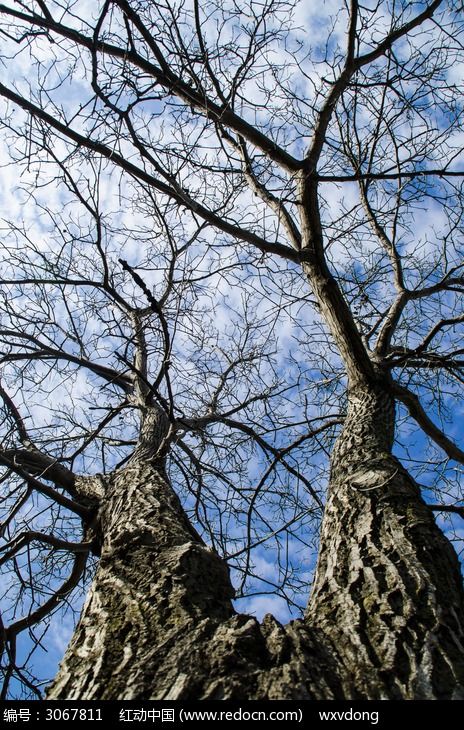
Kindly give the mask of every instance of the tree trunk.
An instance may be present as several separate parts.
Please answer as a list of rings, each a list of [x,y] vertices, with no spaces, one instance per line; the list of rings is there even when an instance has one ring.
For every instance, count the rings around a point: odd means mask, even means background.
[[[322,630],[338,646],[341,676],[349,678],[353,695],[370,698],[451,699],[464,698],[464,603],[461,577],[457,557],[450,543],[436,525],[431,511],[422,500],[419,488],[391,452],[394,430],[394,401],[385,388],[360,386],[350,393],[347,419],[332,456],[330,488],[323,522],[318,567],[307,615],[310,624]]]
[[[347,422],[334,452],[328,501],[322,529],[319,564],[306,619],[291,622],[285,627],[268,615],[260,625],[254,618],[235,614],[231,602],[233,591],[224,562],[203,544],[191,526],[164,473],[158,447],[154,448],[146,431],[128,466],[108,477],[99,515],[102,548],[101,559],[82,615],[58,673],[47,694],[50,699],[243,699],[439,698],[464,697],[462,593],[457,557],[422,501],[418,488],[391,453],[394,419],[393,403],[383,390],[351,393]]]
[[[149,459],[137,458],[128,466],[108,479],[99,517],[102,546],[101,558],[82,615],[59,673],[49,691],[51,698],[93,699],[152,697],[153,679],[160,672],[164,683],[174,674],[173,685],[176,678],[176,654],[207,640],[212,625],[225,620],[232,614],[231,599],[233,593],[225,566],[219,558],[202,544],[191,529],[178,500],[159,468],[153,465]]]
[[[49,699],[172,699],[268,697],[292,696],[297,697],[341,695],[329,654],[314,641],[302,621],[286,630],[270,616],[261,627],[254,618],[235,614],[231,602],[233,592],[225,563],[202,543],[190,526],[180,504],[160,468],[149,460],[137,459],[108,480],[99,518],[102,541],[101,559],[80,620],[59,671],[47,694]],[[317,682],[312,680],[305,665],[305,652],[311,653],[310,659]]]

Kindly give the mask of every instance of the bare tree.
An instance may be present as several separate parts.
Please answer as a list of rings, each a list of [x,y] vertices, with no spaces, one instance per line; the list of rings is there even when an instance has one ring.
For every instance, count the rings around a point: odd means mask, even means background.
[[[4,42],[3,123],[11,158],[23,174],[24,209],[36,211],[22,224],[12,217],[5,223],[2,322],[3,463],[6,512],[3,559],[8,571],[3,629],[8,682],[14,675],[33,691],[31,679],[16,655],[16,636],[28,630],[39,643],[44,620],[82,581],[90,554],[97,565],[77,628],[48,696],[52,698],[464,698],[463,595],[458,559],[432,512],[463,516],[459,478],[464,455],[453,435],[460,421],[451,421],[462,392],[463,349],[456,339],[462,325],[462,82],[456,70],[464,59],[464,28],[459,6],[452,2],[346,3],[333,15],[305,18],[303,6],[282,2],[218,3],[50,2],[0,4]],[[327,483],[316,573],[304,618],[284,626],[269,615],[262,621],[234,612],[228,560],[242,596],[263,588],[256,577],[256,557],[265,544],[279,566],[268,588],[297,605],[309,574],[296,575],[295,542],[310,553]],[[219,315],[224,304],[230,308],[225,327]]]

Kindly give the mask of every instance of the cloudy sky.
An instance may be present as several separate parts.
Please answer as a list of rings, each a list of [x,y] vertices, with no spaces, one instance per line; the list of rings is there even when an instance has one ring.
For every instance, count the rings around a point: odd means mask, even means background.
[[[171,369],[177,408],[188,417],[203,415],[226,370],[230,372],[219,394],[224,412],[249,399],[250,405],[238,411],[246,424],[259,423],[276,446],[282,447],[301,437],[311,419],[339,418],[344,381],[339,360],[304,281],[293,263],[263,257],[210,226],[203,230],[197,217],[174,207],[160,193],[148,198],[144,187],[107,162],[76,154],[61,134],[50,137],[17,106],[2,99],[0,149],[0,217],[2,221],[2,278],[9,281],[41,273],[93,280],[103,277],[105,261],[122,292],[131,302],[143,303],[143,295],[121,268],[120,257],[142,272],[145,285],[161,298],[176,246],[175,287],[165,306],[173,341]],[[134,126],[153,156],[144,161],[113,115],[93,100],[89,55],[45,34],[18,45],[12,38],[19,28],[0,13],[4,36],[0,82],[42,105],[80,132],[102,140],[118,153],[153,171],[162,165],[193,196],[211,209],[225,210],[231,221],[275,241],[286,240],[275,213],[235,179],[233,165],[238,161],[213,127],[174,100],[161,98],[142,76],[137,80],[145,98],[133,111]],[[218,550],[235,555],[234,585],[240,586],[244,546],[253,542],[252,569],[237,607],[261,617],[271,611],[281,622],[297,615],[304,604],[316,556],[319,509],[308,487],[322,495],[327,481],[328,448],[336,426],[323,437],[302,443],[288,459],[306,481],[277,464],[256,500],[251,533],[247,512],[253,491],[260,485],[270,459],[264,450],[218,427],[207,436],[185,435],[185,444],[213,470],[205,478],[207,497],[195,518],[207,540],[215,529]],[[346,42],[347,10],[343,2],[295,3],[289,30],[290,7],[284,2],[258,26],[255,18],[271,5],[251,2],[235,17],[232,3],[205,6],[202,28],[215,68],[225,84],[246,51],[252,26],[274,38],[257,53],[237,101],[244,118],[268,131],[290,153],[301,157],[311,140],[315,115],[341,66]],[[464,66],[457,53],[436,77],[437,98],[420,94],[418,80],[411,74],[400,88],[419,112],[396,119],[394,94],[387,114],[378,88],[347,100],[346,120],[357,114],[353,130],[334,124],[322,168],[325,174],[346,174],[348,164],[340,153],[342,136],[357,135],[361,157],[370,143],[371,165],[382,171],[394,169],[393,144],[378,118],[394,124],[397,160],[408,167],[410,155],[426,167],[450,160],[450,169],[460,169],[463,134],[455,105],[441,88],[462,86]],[[96,287],[23,287],[4,285],[1,327],[39,332],[74,356],[81,352],[80,339],[91,361],[121,368],[122,343],[130,334],[130,324]],[[56,453],[84,442],[98,410],[116,408],[122,397],[116,388],[104,387],[95,375],[70,363],[60,370],[41,362],[19,373],[17,367],[5,367],[2,376],[35,437]],[[378,243],[363,220],[357,183],[328,181],[321,185],[329,261],[366,333],[383,303],[389,303],[394,293],[393,278],[378,253]],[[392,189],[379,185],[374,197],[386,226],[395,226],[409,286],[436,282],[446,269],[462,264],[461,214],[453,204],[460,191],[435,182],[420,190],[404,185],[401,217],[391,212]],[[400,409],[398,454],[418,477],[428,499],[437,502],[436,484],[446,484],[440,499],[453,504],[459,491],[460,473]],[[75,460],[75,469],[89,474],[111,469],[130,450],[137,426],[135,415],[125,411]],[[445,421],[451,437],[460,437],[464,412],[457,382],[436,380],[433,372],[422,391],[431,414]],[[411,306],[400,344],[416,345],[432,324],[438,306],[442,318],[456,310],[455,296],[443,297],[428,304]],[[74,627],[71,613],[62,611],[54,616],[47,635],[47,652],[38,651],[35,667],[40,675],[50,677]],[[366,2],[358,53],[367,53],[391,28],[391,3]],[[155,21],[169,48],[174,9],[180,12],[184,45],[193,50],[195,34],[188,2],[164,7]],[[438,31],[432,21],[396,49],[398,59],[432,56]],[[282,200],[294,194],[294,179],[265,166],[258,154],[255,163],[267,185]],[[109,61],[100,66],[102,89],[121,105],[133,102],[130,84],[122,88]],[[98,3],[77,1],[62,21],[75,28],[94,24]],[[196,503],[180,468],[187,452],[179,450],[171,465],[187,510],[194,516]],[[155,378],[163,359],[159,321],[149,325],[150,375]],[[34,520],[35,529],[45,529],[49,517],[38,502],[18,513],[18,523]],[[440,516],[439,523],[455,539],[464,537],[456,519]],[[404,3],[403,23],[421,10],[422,3]],[[120,25],[117,15],[104,23],[102,33],[116,33]],[[441,340],[443,351],[456,346],[454,329]],[[294,517],[296,521],[290,533],[278,531]],[[251,400],[260,389],[269,393],[265,400]],[[217,480],[219,465],[232,480]],[[4,603],[17,598],[13,585]],[[56,19],[62,4],[51,3]],[[8,424],[4,425],[6,443],[11,437]],[[442,387],[442,398],[436,399],[434,389]],[[298,211],[290,200],[291,216]]]

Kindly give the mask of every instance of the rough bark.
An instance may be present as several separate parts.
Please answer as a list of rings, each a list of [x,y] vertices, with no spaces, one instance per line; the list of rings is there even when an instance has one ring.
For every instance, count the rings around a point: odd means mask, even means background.
[[[260,625],[254,618],[235,614],[231,602],[233,591],[224,562],[204,545],[191,527],[178,499],[167,480],[159,458],[154,458],[145,438],[128,465],[107,479],[98,518],[101,541],[101,557],[95,578],[78,625],[57,676],[47,692],[50,699],[169,699],[275,697],[321,697],[342,696],[330,654],[312,635],[301,621],[284,628],[270,616]]]
[[[342,673],[352,677],[352,693],[371,698],[464,699],[464,606],[461,577],[457,557],[451,545],[436,525],[431,511],[422,500],[419,488],[391,452],[394,426],[394,401],[384,388],[360,388],[350,393],[348,415],[332,457],[331,485],[322,528],[318,568],[307,616],[311,625],[319,628],[337,644]]]
[[[437,527],[414,482],[391,454],[394,420],[394,404],[385,389],[359,389],[350,393],[348,418],[333,455],[331,483],[322,531],[319,564],[306,619],[283,626],[268,615],[261,624],[251,617],[235,614],[231,602],[233,591],[224,562],[203,544],[191,526],[165,474],[158,444],[164,435],[156,418],[146,425],[145,433],[130,463],[107,479],[98,518],[101,541],[101,560],[77,629],[56,677],[47,694],[50,699],[208,699],[464,698],[463,603],[458,561],[452,547]]]

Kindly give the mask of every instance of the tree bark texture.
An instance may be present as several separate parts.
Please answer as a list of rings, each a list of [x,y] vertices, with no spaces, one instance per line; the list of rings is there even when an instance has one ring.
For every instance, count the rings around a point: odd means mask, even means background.
[[[337,644],[343,674],[351,675],[352,692],[367,698],[464,699],[464,606],[461,575],[456,553],[435,522],[431,511],[422,500],[418,486],[391,452],[394,422],[394,401],[385,388],[359,388],[350,393],[347,418],[332,457],[331,483],[321,533],[321,545],[317,572],[307,614],[310,625],[319,628]]]
[[[394,404],[386,389],[360,386],[350,393],[348,417],[333,454],[330,489],[322,530],[318,568],[306,617],[283,626],[269,615],[260,624],[255,618],[235,613],[231,602],[233,592],[226,566],[216,553],[207,548],[192,528],[164,472],[161,458],[153,456],[148,431],[127,466],[104,479],[98,522],[101,545],[101,559],[84,609],[59,671],[47,694],[49,699],[223,699],[464,698],[463,594],[457,557],[422,500],[417,486],[391,452],[394,422]]]

